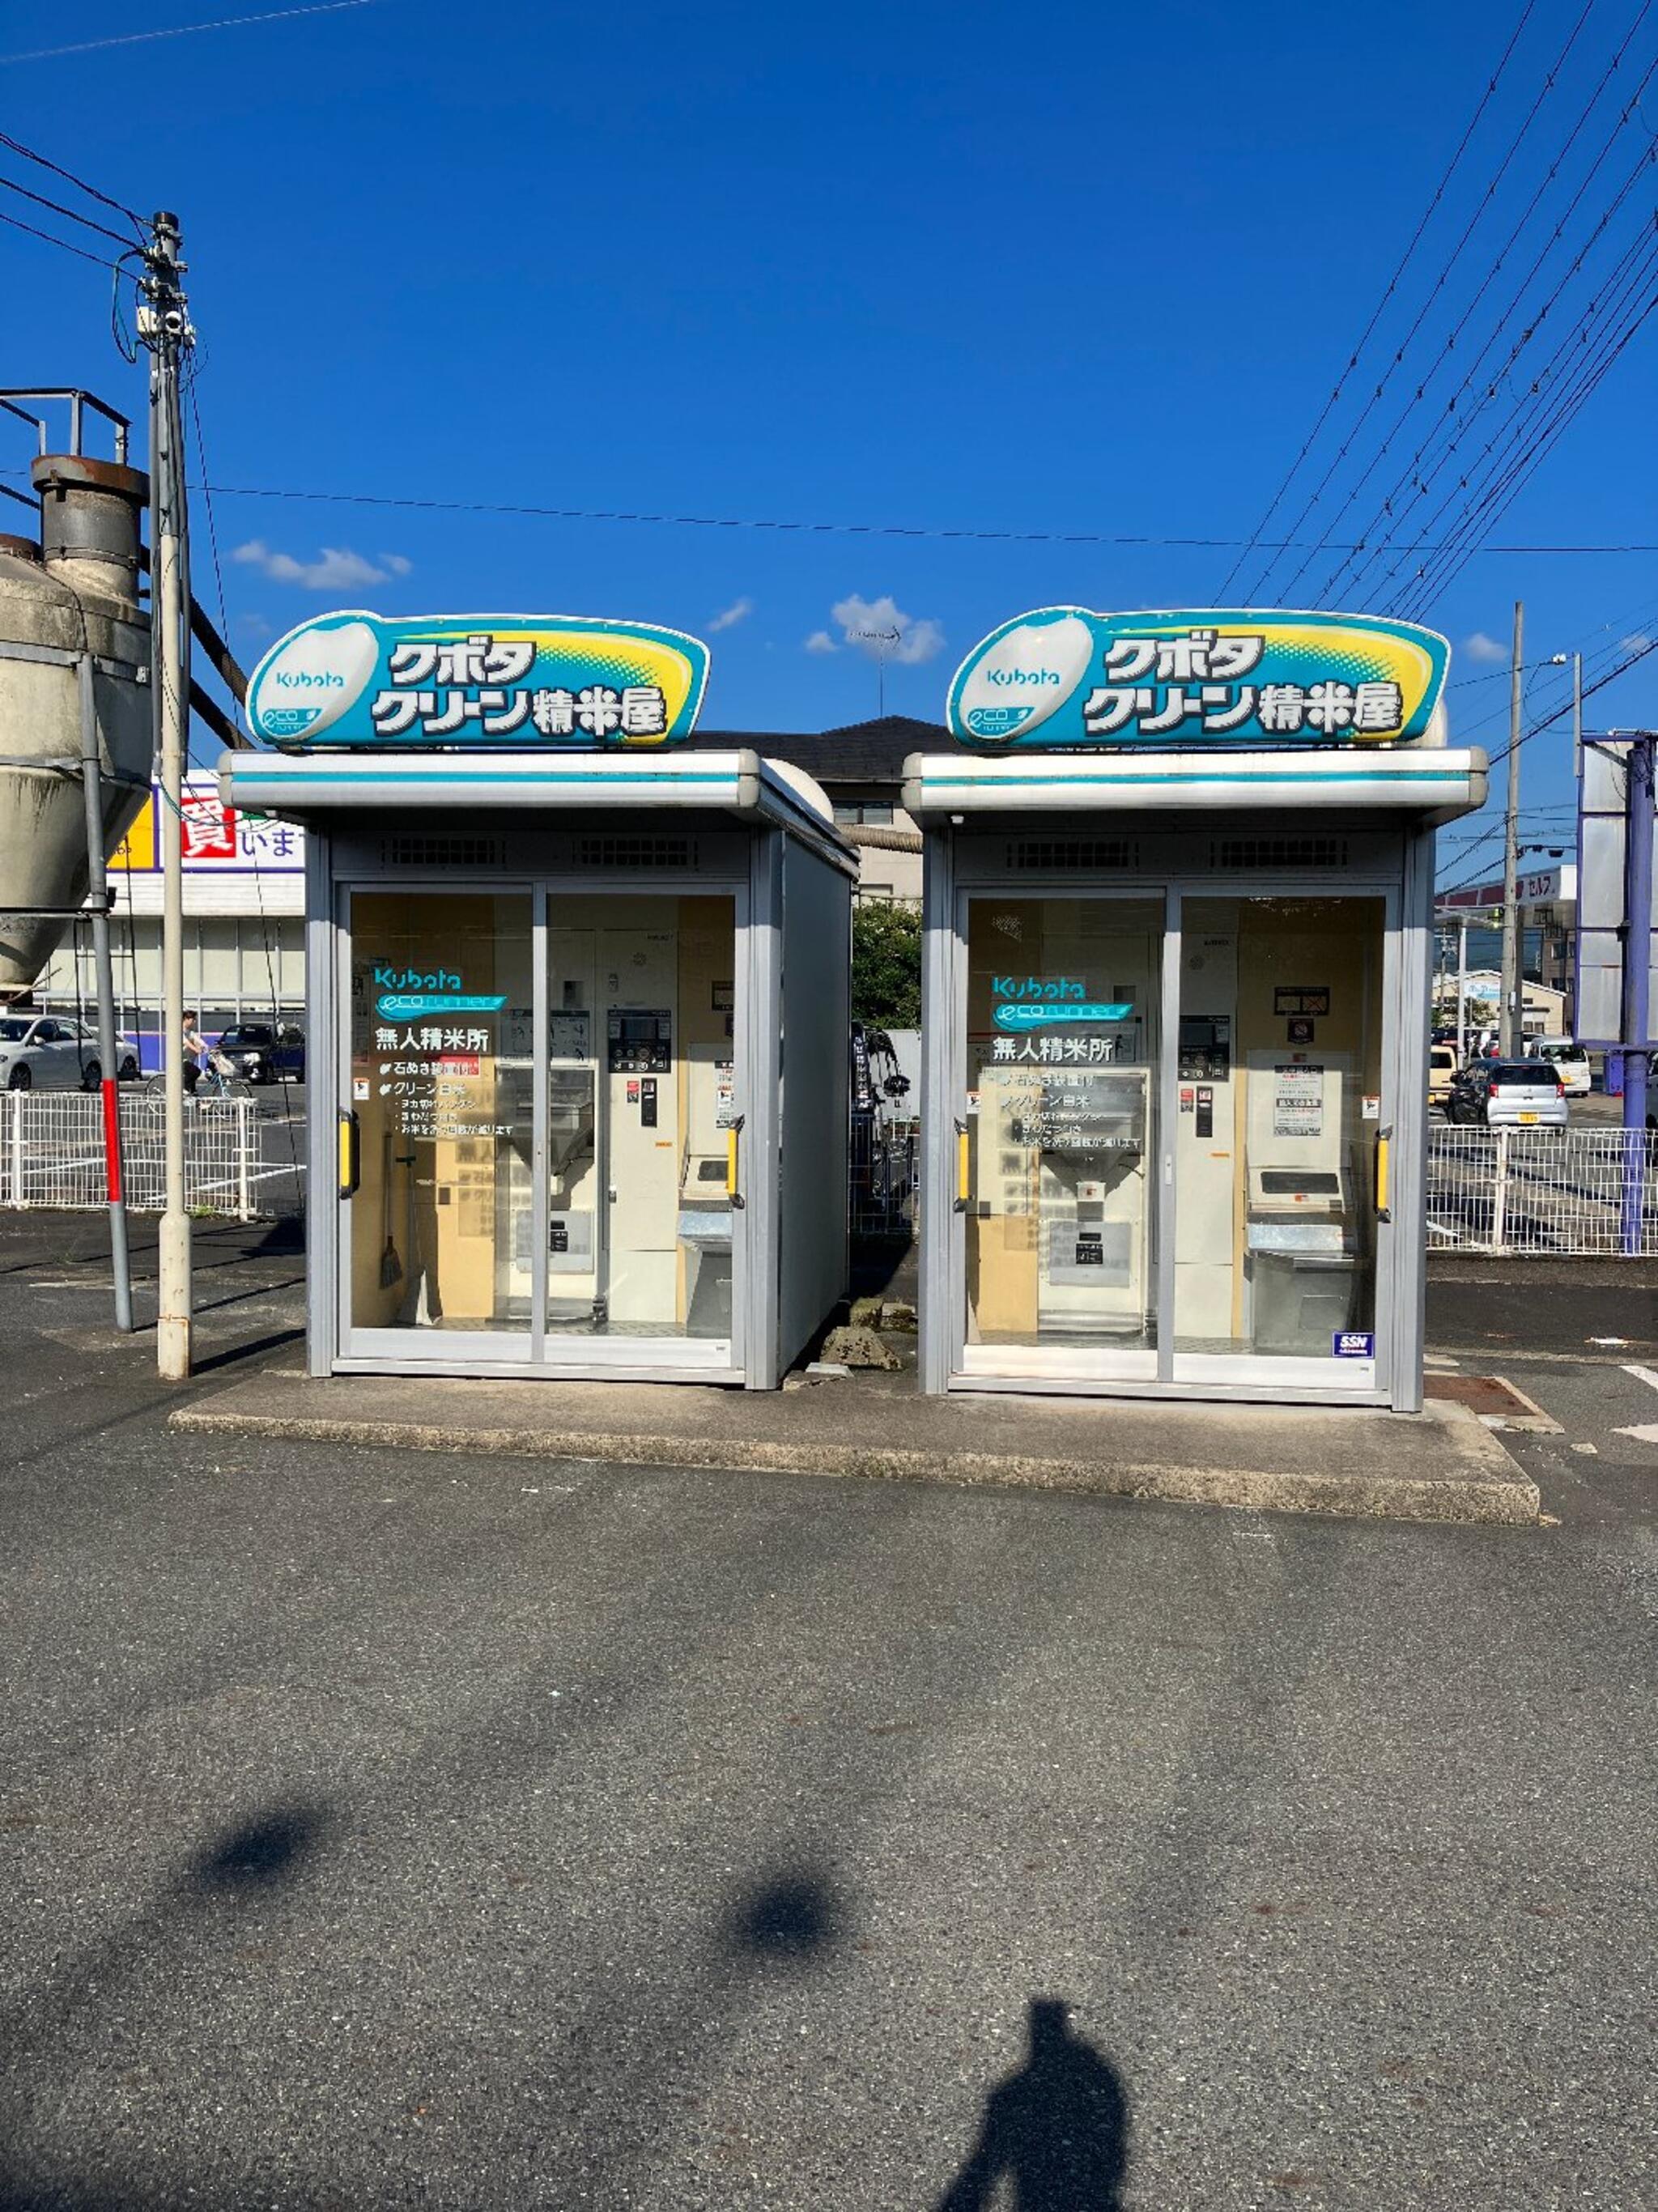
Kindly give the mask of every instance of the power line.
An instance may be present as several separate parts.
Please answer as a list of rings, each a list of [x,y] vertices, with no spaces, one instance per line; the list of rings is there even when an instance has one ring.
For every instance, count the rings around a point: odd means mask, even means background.
[[[1552,450],[1658,306],[1658,292],[1652,293],[1612,341],[1604,342],[1600,359],[1582,368],[1578,383],[1562,398],[1552,417],[1538,431],[1531,444],[1508,464],[1508,473],[1490,488],[1458,529],[1467,533],[1460,548],[1453,538],[1449,564],[1433,582],[1432,590],[1442,591],[1448,587],[1479,549],[1480,517],[1490,509],[1488,527],[1493,527],[1523,489],[1526,479]],[[1424,585],[1414,595],[1418,604],[1428,604],[1429,588]]]
[[[1428,315],[1492,201],[1503,178],[1537,118],[1591,11],[1594,0],[1587,0],[1478,204],[1382,377],[1321,479],[1289,530],[1293,538],[1314,510],[1350,452],[1419,332]],[[1276,562],[1267,562],[1251,589],[1251,596],[1263,588]]]
[[[1568,641],[1570,649],[1582,649],[1585,641],[1613,630],[1620,635],[1586,651],[1584,672],[1592,678],[1600,674],[1601,665],[1624,650],[1640,650],[1650,630],[1658,632],[1658,609],[1649,609],[1644,599],[1606,623],[1596,625]],[[1458,733],[1459,742],[1467,742],[1492,722],[1507,720],[1507,700],[1478,716]],[[1486,677],[1461,679],[1464,684],[1498,678],[1506,681],[1512,672],[1507,665],[1490,669]],[[1552,655],[1527,665],[1533,674],[1552,663]]]
[[[1256,548],[1335,407],[1411,261],[1494,94],[1537,2],[1528,0],[1461,139],[1378,302],[1297,456],[1279,483],[1260,520],[1221,585],[1219,593],[1222,603],[1245,561]]]
[[[1436,433],[1430,433],[1372,517],[1373,525],[1385,519],[1395,526],[1432,490],[1435,479],[1483,413],[1497,398],[1499,389],[1627,195],[1653,154],[1648,149],[1551,297],[1526,327],[1502,368],[1492,374],[1480,398],[1456,428],[1428,476],[1417,474]],[[1575,332],[1569,333],[1481,451],[1473,467],[1478,470],[1527,411],[1548,404],[1553,396],[1550,380],[1578,345],[1589,343],[1597,318],[1607,319],[1625,309],[1631,272],[1637,286],[1643,272],[1636,267],[1643,255],[1650,253],[1653,234],[1650,222],[1627,246],[1610,275],[1590,297]],[[1467,470],[1418,529],[1430,533],[1469,482]],[[1381,547],[1375,547],[1346,582],[1354,588],[1377,559],[1385,557]],[[1391,502],[1412,475],[1417,475],[1415,489],[1397,518]],[[1448,404],[1453,410],[1477,372],[1478,363]],[[1626,289],[1609,313],[1605,305],[1608,295],[1622,286]],[[1384,588],[1398,574],[1401,562],[1396,560],[1382,580]],[[1332,572],[1331,583],[1341,578],[1349,563],[1344,561]]]
[[[563,507],[531,503],[331,491],[310,489],[196,483],[191,488],[219,497],[258,499],[411,512],[471,514],[557,520],[765,532],[780,534],[840,535],[934,541],[1103,545],[1125,548],[1233,550],[1246,542],[1236,537],[1139,534],[954,527]],[[1478,550],[1494,556],[1567,557],[1658,554],[1658,541],[1599,541],[1504,542],[1486,544]],[[1384,550],[1425,555],[1439,550],[1432,541],[1388,544]],[[1307,541],[1283,541],[1284,550],[1297,550]],[[23,476],[22,471],[0,468],[0,476]]]
[[[0,210],[0,222],[106,270],[116,270],[118,264],[70,242],[61,239]]]
[[[1429,453],[1462,398],[1477,382],[1481,364],[1500,338],[1632,114],[1637,111],[1639,98],[1658,68],[1655,57],[1546,242],[1521,282],[1442,410],[1360,532],[1361,543],[1385,520],[1395,520],[1393,501],[1414,477],[1417,484],[1403,510],[1406,514],[1430,490],[1431,476],[1423,476]],[[1436,472],[1456,449],[1470,428],[1496,397],[1497,386],[1530,343],[1653,159],[1653,148],[1643,149],[1558,283],[1522,331],[1506,362],[1489,380],[1485,393],[1453,429],[1444,450],[1433,463]],[[1435,372],[1430,371],[1413,401],[1402,411],[1335,518],[1338,521],[1423,398]],[[1540,190],[1476,296],[1446,341],[1448,355],[1478,302],[1540,198]],[[1339,583],[1351,556],[1337,564],[1321,590],[1327,592]],[[1309,562],[1305,562],[1287,586],[1291,591]]]
[[[111,240],[125,250],[133,250],[134,242],[122,234],[62,204],[34,191],[10,179],[0,176],[0,189],[9,190],[41,207],[82,225],[88,229]]]
[[[1584,686],[1582,696],[1585,700],[1605,688],[1658,650],[1658,639],[1654,639],[1630,654],[1624,661],[1593,683]],[[1560,720],[1572,711],[1574,702],[1569,701],[1490,757],[1489,765],[1494,768],[1508,757],[1509,752]]]
[[[1325,535],[1349,512],[1360,490],[1392,447],[1402,428],[1420,404],[1441,364],[1453,354],[1460,336],[1467,326],[1476,309],[1548,191],[1576,140],[1588,122],[1640,25],[1650,9],[1654,0],[1643,0],[1638,15],[1611,59],[1569,132],[1565,141],[1470,300],[1449,332],[1440,352],[1414,395],[1398,415],[1338,509]],[[1507,321],[1559,238],[1560,232],[1614,144],[1658,63],[1655,61],[1648,69],[1633,99],[1623,111],[1584,179],[1554,234],[1536,258],[1476,358],[1475,369],[1500,334]],[[1293,591],[1311,562],[1311,556],[1304,560],[1285,588],[1286,595]],[[1470,383],[1473,371],[1469,372],[1448,404],[1452,408]],[[1409,464],[1394,488],[1395,492],[1410,477]],[[1431,441],[1433,431],[1418,448],[1418,458]],[[1412,330],[1412,336],[1420,328],[1426,307]],[[1574,40],[1584,17],[1581,16],[1572,35]],[[1368,531],[1360,531],[1361,541],[1368,536]],[[1379,512],[1387,511],[1387,501]]]
[[[1472,465],[1477,471],[1529,410],[1533,416],[1552,404],[1555,394],[1550,380],[1558,368],[1582,345],[1591,342],[1590,333],[1597,318],[1606,313],[1602,305],[1610,291],[1624,288],[1611,313],[1622,315],[1654,264],[1654,231],[1650,222],[1626,249],[1611,275],[1590,301],[1576,331],[1569,334],[1533,380],[1530,392],[1517,401]],[[1553,302],[1551,299],[1511,352],[1509,359],[1490,384],[1485,396],[1456,432],[1436,467],[1442,466],[1496,395],[1499,384],[1530,340]],[[1422,526],[1431,532],[1460,495],[1468,489],[1470,472],[1464,472]],[[1374,549],[1347,580],[1349,587],[1356,589],[1375,561],[1384,556]],[[1382,579],[1380,589],[1386,591],[1403,565],[1402,558],[1395,561]],[[1406,514],[1427,490],[1425,480],[1406,504]],[[1340,579],[1345,563],[1332,573],[1327,588]],[[1462,526],[1461,521],[1451,529],[1449,543],[1455,544]],[[1406,590],[1412,590],[1427,576],[1425,566]],[[1587,245],[1563,287],[1589,250]],[[1651,157],[1649,153],[1643,155],[1643,166]],[[1611,210],[1596,232],[1610,219]],[[1645,266],[1637,265],[1645,255]]]
[[[134,210],[105,193],[76,173],[4,132],[0,131],[0,145],[73,185],[95,202],[126,217],[143,231],[143,221]]]
[[[1231,550],[1244,542],[1236,538],[941,527],[903,525],[562,507],[528,503],[325,491],[299,488],[216,485],[194,487],[225,497],[266,499],[317,504],[349,505],[400,511],[477,514],[582,522],[604,522],[801,534],[1001,543],[1082,544],[1166,549]],[[1519,543],[1489,545],[1482,550],[1493,554],[1564,556],[1658,553],[1658,542],[1632,541],[1623,543]],[[1436,549],[1426,543],[1392,550],[1427,553]]]
[[[147,31],[106,37],[52,48],[0,55],[0,66],[77,55],[120,46],[172,39],[208,31],[285,20],[378,4],[380,0],[314,0],[312,4]]]

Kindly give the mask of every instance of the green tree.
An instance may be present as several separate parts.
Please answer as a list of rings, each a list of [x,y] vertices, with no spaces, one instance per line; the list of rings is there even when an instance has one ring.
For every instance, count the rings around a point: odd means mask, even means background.
[[[872,902],[859,903],[853,915],[852,1018],[883,1029],[918,1029],[920,1022],[921,921],[919,908],[901,902]]]

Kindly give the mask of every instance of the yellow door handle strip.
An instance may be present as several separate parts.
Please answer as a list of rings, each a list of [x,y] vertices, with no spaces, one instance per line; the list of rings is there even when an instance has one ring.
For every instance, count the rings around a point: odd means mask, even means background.
[[[342,1115],[338,1121],[338,1194],[343,1200],[351,1198],[357,1189],[360,1179],[360,1158],[358,1126],[355,1115]]]
[[[967,1206],[970,1194],[969,1134],[963,1129],[957,1134],[957,1198],[959,1205]]]
[[[732,1127],[726,1131],[727,1156],[726,1160],[726,1194],[728,1197],[734,1196],[738,1191],[739,1160],[739,1131]]]
[[[1376,1158],[1376,1212],[1378,1218],[1384,1220],[1390,1218],[1390,1156],[1391,1137],[1389,1133],[1382,1133],[1377,1138]]]

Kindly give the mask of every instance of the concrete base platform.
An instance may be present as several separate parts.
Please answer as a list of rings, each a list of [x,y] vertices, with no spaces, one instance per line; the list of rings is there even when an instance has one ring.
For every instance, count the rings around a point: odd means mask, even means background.
[[[1539,1519],[1540,1493],[1489,1428],[1461,1405],[1433,1402],[1419,1417],[1357,1410],[978,1395],[933,1399],[850,1377],[763,1395],[683,1386],[355,1376],[322,1379],[270,1369],[172,1413],[178,1430],[298,1437],[383,1448],[1032,1487],[1266,1510],[1422,1521],[1528,1524]]]

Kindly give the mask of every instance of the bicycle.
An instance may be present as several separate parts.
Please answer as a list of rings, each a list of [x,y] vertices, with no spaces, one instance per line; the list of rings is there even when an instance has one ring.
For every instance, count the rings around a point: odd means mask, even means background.
[[[185,1070],[187,1097],[202,1110],[212,1110],[236,1101],[251,1100],[253,1095],[250,1083],[233,1071],[228,1074],[224,1067],[210,1061],[209,1066],[195,1071],[194,1082],[191,1081],[191,1070],[188,1065]],[[143,1085],[144,1096],[165,1097],[167,1081],[163,1074],[150,1077]]]

